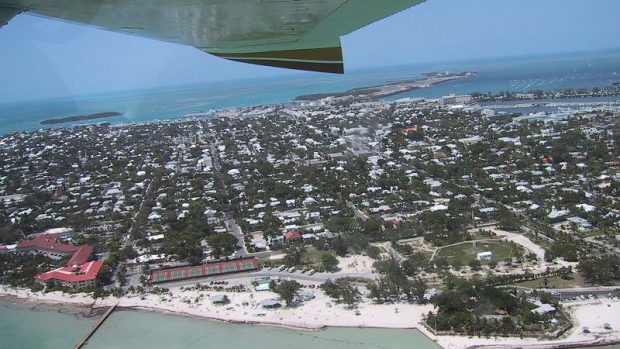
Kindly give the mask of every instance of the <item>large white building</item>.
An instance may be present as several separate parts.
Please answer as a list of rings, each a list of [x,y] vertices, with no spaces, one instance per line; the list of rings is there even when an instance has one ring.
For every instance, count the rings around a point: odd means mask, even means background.
[[[472,100],[470,95],[459,95],[451,94],[447,96],[442,96],[440,99],[440,104],[442,105],[446,105],[463,104],[468,103]]]

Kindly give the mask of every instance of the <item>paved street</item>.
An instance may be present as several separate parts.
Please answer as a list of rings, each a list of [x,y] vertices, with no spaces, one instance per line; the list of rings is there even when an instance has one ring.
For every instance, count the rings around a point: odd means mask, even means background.
[[[167,283],[160,284],[161,287],[173,287],[193,285],[197,283],[205,284],[214,281],[228,281],[234,284],[247,284],[256,278],[267,277],[273,277],[277,276],[283,279],[290,279],[309,282],[322,283],[330,279],[333,280],[344,277],[358,278],[363,279],[377,279],[381,274],[373,273],[317,273],[310,275],[297,271],[290,273],[285,271],[281,272],[276,269],[270,270],[264,269],[256,272],[231,274],[213,277],[198,278]]]
[[[248,252],[244,242],[244,237],[243,233],[241,229],[234,218],[233,218],[231,213],[225,213],[224,223],[229,232],[236,237],[238,241],[237,246],[239,248],[238,253],[238,257],[246,257],[248,254]]]

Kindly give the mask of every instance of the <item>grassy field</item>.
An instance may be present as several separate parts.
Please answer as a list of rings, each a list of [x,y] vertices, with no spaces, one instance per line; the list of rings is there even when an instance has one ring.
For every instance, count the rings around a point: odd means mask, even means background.
[[[586,287],[591,285],[587,284],[583,278],[577,273],[573,273],[571,276],[572,278],[568,280],[563,279],[559,276],[554,276],[546,278],[547,279],[546,288],[552,289],[561,288],[567,288]],[[536,288],[545,288],[544,278],[535,280],[525,281],[514,283],[510,285],[535,289]]]
[[[545,288],[544,278],[538,279],[536,280],[524,281],[511,284],[511,285],[529,288],[539,288],[558,289],[571,288],[588,287],[597,286],[592,284],[587,283],[585,279],[578,273],[571,274],[571,279],[567,280],[563,279],[559,276],[548,277],[546,286]],[[611,286],[620,286],[620,282],[612,282]]]
[[[312,247],[307,247],[305,251],[303,252],[302,257],[302,261],[307,262],[311,265],[317,266],[321,265],[321,258],[324,252],[325,251],[319,251]]]
[[[301,256],[301,263],[295,266],[300,270],[305,269],[317,269],[317,270],[322,268],[322,255],[326,252],[317,250],[311,246],[307,246],[305,250]],[[278,267],[283,264],[286,264],[284,260],[270,260],[267,258],[261,258],[260,261],[261,265],[266,266]],[[283,250],[279,252],[286,255],[286,251]]]
[[[466,265],[472,260],[476,259],[476,254],[480,252],[491,251],[493,255],[491,260],[498,261],[502,261],[507,258],[512,257],[516,254],[512,247],[507,243],[500,241],[483,241],[481,242],[465,242],[460,244],[442,248],[436,255],[435,258],[445,257],[451,264],[454,261],[458,261],[461,265]]]

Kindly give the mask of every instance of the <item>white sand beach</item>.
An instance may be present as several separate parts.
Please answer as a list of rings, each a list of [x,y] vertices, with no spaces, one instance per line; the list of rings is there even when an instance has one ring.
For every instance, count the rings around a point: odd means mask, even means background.
[[[565,305],[574,320],[574,327],[559,339],[542,341],[532,338],[484,338],[460,336],[435,336],[420,324],[423,316],[433,309],[432,305],[399,304],[387,305],[373,304],[372,300],[366,299],[358,306],[359,316],[355,311],[335,303],[318,289],[312,289],[316,297],[294,308],[281,308],[273,310],[261,308],[261,300],[278,298],[273,292],[224,292],[189,290],[181,290],[181,287],[170,287],[171,294],[159,295],[149,294],[142,297],[135,295],[125,296],[119,299],[112,297],[94,300],[86,294],[70,295],[57,292],[43,293],[0,286],[0,295],[16,297],[29,302],[39,302],[76,305],[86,307],[102,307],[117,303],[121,306],[146,310],[186,315],[239,323],[257,323],[308,329],[319,329],[327,326],[346,327],[416,328],[445,348],[466,348],[476,346],[487,346],[495,348],[518,346],[536,348],[549,348],[563,346],[586,346],[620,341],[620,302],[605,298],[582,302],[576,302]],[[226,305],[214,305],[209,298],[226,293],[231,302]],[[589,326],[591,333],[586,334],[581,330],[583,326]],[[612,330],[603,329],[603,323],[610,323]]]

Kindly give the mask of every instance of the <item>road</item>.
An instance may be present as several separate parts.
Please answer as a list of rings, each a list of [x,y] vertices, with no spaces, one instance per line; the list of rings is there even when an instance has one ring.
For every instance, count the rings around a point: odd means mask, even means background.
[[[136,222],[142,221],[139,218],[140,215],[146,215],[147,213],[144,209],[144,205],[147,200],[153,193],[153,183],[156,180],[151,180],[148,185],[139,207],[132,219],[130,228],[128,230],[127,234],[122,235],[122,248],[132,246],[133,242],[132,236],[136,227]],[[141,270],[139,270],[135,273],[127,273],[127,283],[124,287],[135,286],[139,285],[139,281],[141,274]],[[104,289],[109,290],[115,288],[117,284],[117,278],[116,276],[122,265],[125,265],[125,261],[119,261],[112,274],[112,284],[104,286]]]
[[[398,261],[400,263],[407,259],[400,254],[400,253],[393,248],[391,242],[388,241],[381,244],[381,245],[390,255],[395,257]]]
[[[223,217],[225,225],[228,231],[237,238],[238,242],[237,245],[238,251],[237,257],[247,257],[249,254],[245,245],[244,235],[240,227],[237,223],[232,212],[224,212]],[[218,181],[220,194],[224,197],[227,197],[226,185],[224,179],[221,169],[219,152],[214,143],[214,136],[211,134],[208,138],[208,142],[211,154],[214,174]],[[227,203],[230,201],[226,198]]]
[[[588,297],[589,295],[593,295],[599,298],[606,297],[610,294],[616,297],[620,297],[620,287],[590,287],[586,288],[581,288],[559,289],[550,289],[538,290],[548,293],[552,296],[561,300],[571,299],[570,298],[583,296]]]
[[[160,284],[156,284],[156,286],[163,287],[173,287],[193,285],[197,283],[205,284],[214,281],[243,281],[248,283],[257,278],[278,276],[282,279],[290,279],[309,282],[322,283],[328,280],[333,280],[345,277],[375,280],[382,274],[374,273],[316,273],[312,275],[302,274],[299,270],[293,273],[285,272],[287,271],[280,272],[275,269],[273,270],[266,270],[264,269],[256,272],[230,274],[219,276],[191,279]]]
[[[236,220],[232,217],[232,213],[226,212],[224,215],[224,222],[226,227],[230,233],[236,237],[238,241],[237,245],[239,249],[238,254],[239,257],[244,257],[248,256],[248,252],[246,246],[245,247],[244,235],[240,227],[236,222]]]
[[[133,241],[132,236],[133,232],[136,228],[136,224],[139,220],[138,217],[142,214],[146,215],[148,213],[146,212],[143,213],[144,208],[144,204],[149,196],[153,193],[152,186],[154,180],[151,180],[148,185],[139,207],[131,222],[131,225],[128,231],[126,238],[123,243],[123,248],[131,245]]]
[[[210,135],[208,138],[208,142],[211,154],[212,161],[214,173],[218,181],[220,194],[222,194],[225,198],[227,193],[224,178],[221,172],[220,158],[218,150],[214,143],[214,136]]]
[[[353,203],[349,202],[346,204],[351,208],[353,209],[355,216],[363,221],[367,221],[370,217],[365,213],[356,207]]]

